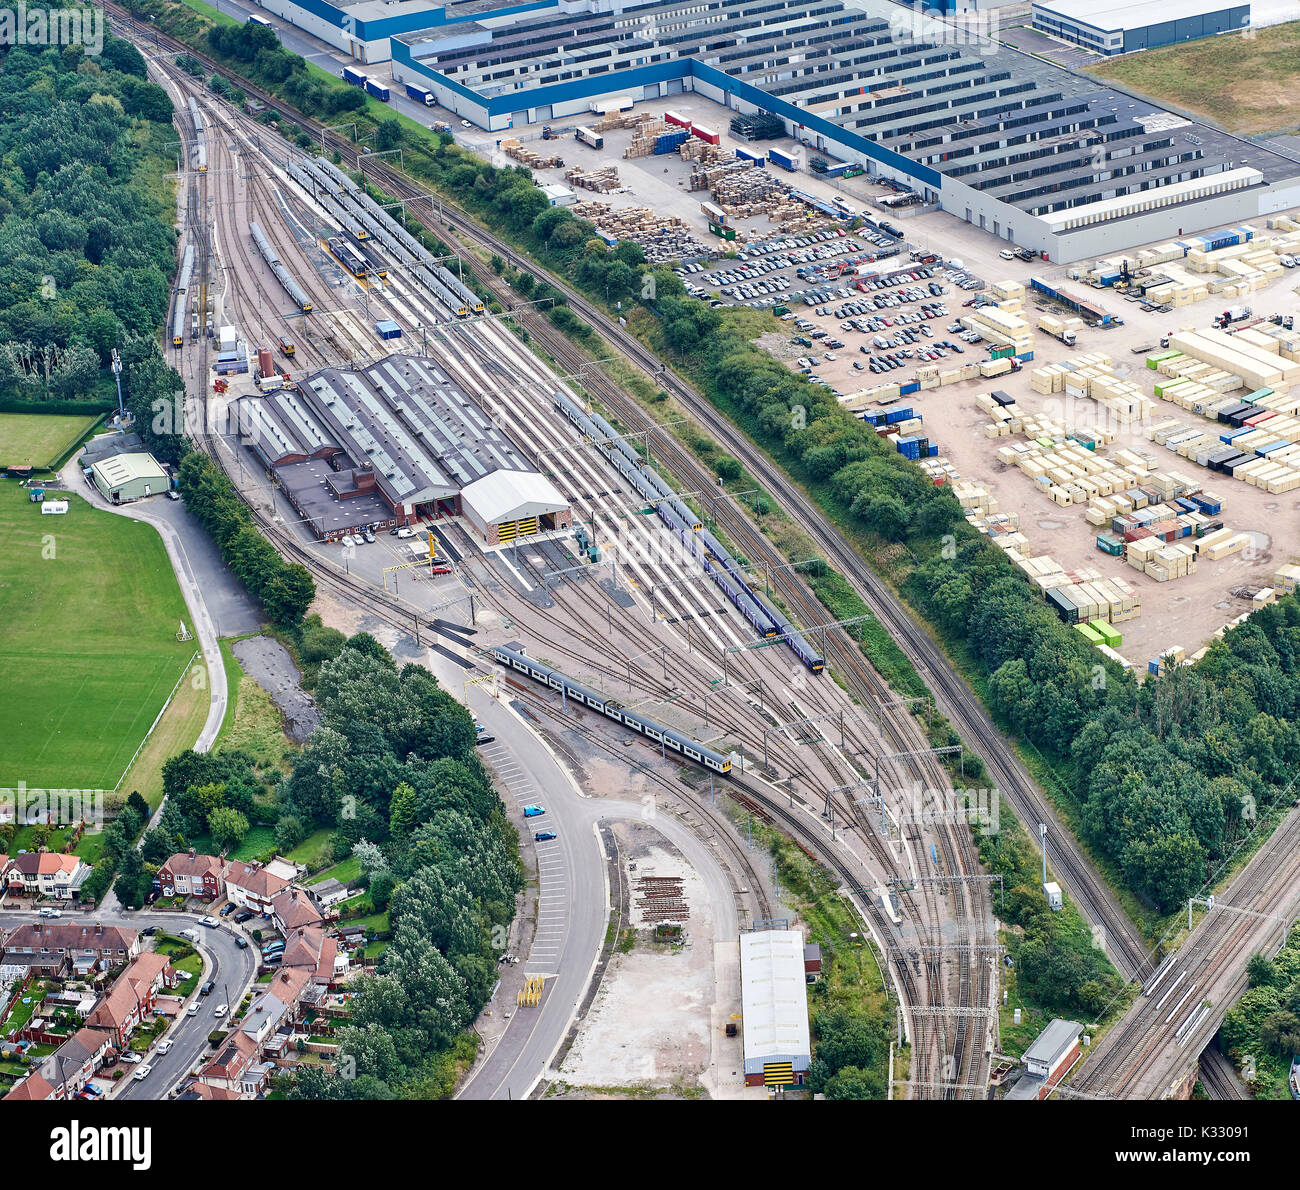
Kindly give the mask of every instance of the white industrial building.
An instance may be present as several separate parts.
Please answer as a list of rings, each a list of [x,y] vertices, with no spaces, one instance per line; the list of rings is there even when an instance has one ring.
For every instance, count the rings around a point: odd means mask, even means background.
[[[1121,0],[1038,0],[1033,6],[1033,28],[1108,56],[1134,52],[1245,29],[1251,25],[1250,3],[1226,3],[1222,0],[1138,0],[1126,3]]]
[[[811,1061],[804,940],[800,930],[759,930],[740,935],[740,961],[744,1070],[745,1085],[757,1086],[803,1085]]]

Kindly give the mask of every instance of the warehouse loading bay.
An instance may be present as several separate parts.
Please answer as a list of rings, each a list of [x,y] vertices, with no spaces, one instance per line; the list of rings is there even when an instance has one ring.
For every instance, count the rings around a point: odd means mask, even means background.
[[[832,180],[808,171],[805,163],[817,153],[790,139],[748,142],[729,132],[729,113],[701,96],[685,94],[635,105],[635,114],[672,111],[718,131],[722,148],[763,154],[770,148],[803,155],[804,169],[793,173],[768,165],[771,176],[826,203],[840,198],[878,224],[883,220],[904,233],[904,242],[872,240],[868,229],[839,236],[833,219],[809,217],[801,259],[760,274],[770,292],[739,294],[707,279],[745,263],[720,257],[727,251],[789,238],[766,215],[727,219],[738,238],[730,243],[711,233],[701,206],[710,193],[687,190],[693,163],[674,152],[624,159],[633,128],[603,128],[600,151],[574,138],[575,125],[596,126],[600,116],[555,127],[556,138],[543,142],[536,128],[523,133],[523,148],[564,158],[564,168],[536,170],[539,184],[571,186],[579,203],[602,202],[616,211],[642,207],[681,222],[674,232],[687,260],[692,243],[708,252],[683,278],[706,301],[789,307],[789,317],[759,342],[777,358],[824,380],[843,402],[863,409],[875,406],[865,395],[882,383],[906,384],[928,362],[945,369],[987,361],[992,342],[963,336],[975,302],[993,300],[995,283],[1009,281],[1024,287],[1023,314],[1033,330],[1033,357],[1009,375],[965,380],[905,395],[887,408],[911,408],[921,419],[919,434],[938,449],[923,465],[949,482],[985,488],[1002,516],[1017,523],[1026,556],[1048,555],[1066,571],[1118,580],[1132,588],[1139,613],[1114,625],[1120,655],[1140,672],[1171,649],[1191,656],[1219,630],[1259,605],[1254,596],[1275,586],[1275,577],[1300,551],[1300,497],[1276,494],[1198,465],[1147,437],[1152,425],[1175,419],[1214,434],[1226,429],[1155,396],[1154,386],[1167,378],[1147,367],[1146,355],[1159,352],[1161,338],[1188,327],[1207,328],[1224,309],[1245,303],[1253,313],[1233,328],[1276,314],[1300,317],[1300,269],[1279,269],[1269,283],[1241,298],[1215,294],[1167,313],[1144,309],[1115,288],[1097,289],[1069,274],[1091,266],[1004,258],[1005,244],[940,210],[881,205],[894,191],[865,176]],[[1155,472],[1181,475],[1223,500],[1217,520],[1248,544],[1216,559],[1200,556],[1193,572],[1163,582],[1098,549],[1097,536],[1111,527],[1089,523],[1087,502],[1061,507],[1030,476],[999,458],[998,450],[1025,437],[985,437],[991,415],[976,400],[995,391],[1010,396],[1029,418],[1069,418],[1108,426],[1115,438],[1097,447],[1101,459],[1130,449],[1150,461]],[[1147,417],[1121,424],[1087,397],[1068,402],[1065,392],[1042,394],[1030,387],[1033,370],[1099,353],[1111,357],[1110,375],[1133,382],[1153,404]],[[850,301],[870,306],[870,295],[854,291],[852,269],[839,278],[798,278],[795,270],[875,257],[872,268],[921,267],[911,256],[937,254],[958,269],[932,265],[927,273],[877,292],[913,291],[894,308],[848,311]],[[1071,347],[1036,327],[1043,314],[1068,319],[1076,313],[1030,288],[1032,276],[1060,286],[1116,317],[1117,325],[1078,328]],[[600,193],[572,186],[563,175],[574,167],[593,172],[612,165],[617,169],[618,188]],[[896,337],[903,325],[913,331],[910,359],[877,344]],[[873,374],[868,363],[889,351],[904,361],[901,368]],[[893,328],[858,330],[850,318],[893,317]],[[812,286],[837,295],[812,307],[802,300]],[[1261,244],[1278,236],[1261,217],[1251,224]],[[941,360],[916,358],[946,342]]]

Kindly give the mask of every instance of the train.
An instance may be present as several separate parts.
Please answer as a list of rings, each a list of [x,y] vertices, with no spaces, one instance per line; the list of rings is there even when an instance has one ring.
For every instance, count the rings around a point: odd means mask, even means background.
[[[386,263],[370,248],[365,248],[357,246],[354,250],[364,259],[369,275],[382,279],[386,279],[388,274]]]
[[[197,172],[206,172],[208,167],[207,163],[205,127],[199,106],[195,98],[191,95],[188,99],[188,106],[195,138],[195,153],[194,162]]]
[[[283,264],[258,223],[254,222],[249,224],[252,237],[261,255],[296,305],[304,313],[310,313],[313,307],[310,298]]]
[[[290,165],[287,171],[294,180],[314,197],[352,238],[378,244],[393,262],[407,268],[409,278],[427,290],[457,318],[484,311],[483,301],[452,273],[437,264],[431,252],[422,245],[345,173],[326,158],[318,157],[301,165]]]
[[[194,266],[195,254],[193,245],[186,245],[176,283],[177,296],[172,325],[172,341],[175,348],[183,345],[186,313],[187,293]]]
[[[655,509],[659,517],[690,553],[700,560],[704,570],[761,637],[771,641],[783,640],[813,674],[824,672],[824,660],[787,617],[750,586],[745,573],[726,548],[702,524],[699,518],[653,469],[642,465],[635,452],[598,413],[588,413],[558,390],[553,395],[555,407],[588,438],[601,446],[612,464],[643,499]]]
[[[500,663],[553,689],[563,691],[566,698],[596,710],[608,718],[660,744],[667,751],[673,751],[715,772],[730,773],[732,765],[730,757],[709,748],[691,737],[576,682],[561,671],[528,657],[523,651],[495,645],[487,651]]]
[[[332,236],[327,238],[327,245],[330,252],[343,266],[350,274],[359,279],[366,279],[369,271],[366,257],[341,236]]]

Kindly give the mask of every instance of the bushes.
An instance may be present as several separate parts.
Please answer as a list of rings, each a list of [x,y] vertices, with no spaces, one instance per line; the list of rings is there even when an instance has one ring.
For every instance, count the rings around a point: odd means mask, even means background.
[[[272,545],[253,527],[251,515],[231,483],[206,456],[191,452],[184,459],[179,470],[179,486],[190,508],[216,541],[225,560],[251,593],[260,599],[272,620],[278,624],[291,626],[300,622],[315,595],[315,587],[309,572],[300,564],[287,562]]]

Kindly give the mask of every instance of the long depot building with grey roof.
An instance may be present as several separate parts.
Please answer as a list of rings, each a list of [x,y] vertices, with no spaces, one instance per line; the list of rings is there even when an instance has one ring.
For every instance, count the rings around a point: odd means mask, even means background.
[[[305,378],[295,387],[241,398],[236,405],[237,436],[276,477],[285,495],[319,539],[334,540],[363,528],[382,529],[451,517],[463,517],[488,547],[571,525],[570,506],[553,484],[530,465],[509,437],[431,358],[393,354],[357,371],[328,368]]]

